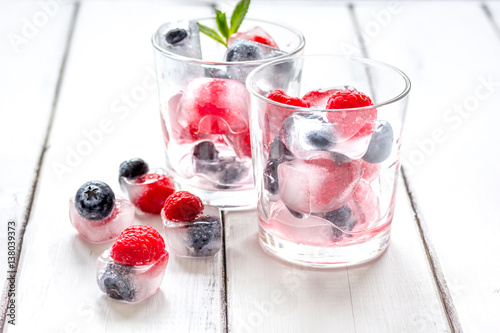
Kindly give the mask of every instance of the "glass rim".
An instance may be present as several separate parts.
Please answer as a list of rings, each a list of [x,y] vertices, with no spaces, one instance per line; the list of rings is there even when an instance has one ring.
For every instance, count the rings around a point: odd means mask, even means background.
[[[162,48],[158,44],[155,39],[161,26],[171,21],[163,23],[160,27],[158,27],[152,36],[151,39],[154,49],[164,55],[176,60],[195,64],[216,65],[232,66],[239,65],[255,65],[268,63],[269,59],[264,59],[249,61],[228,62],[220,61],[210,61],[182,56],[166,50]],[[274,60],[279,60],[287,58],[301,52],[305,46],[305,39],[302,33],[298,30],[286,24],[269,21],[260,19],[246,18],[244,22],[258,22],[278,26],[294,33],[299,39],[299,45],[294,50],[289,53],[272,58]],[[213,17],[205,17],[189,20],[190,21],[210,20],[209,19],[215,20],[215,16]]]
[[[406,74],[396,67],[380,61],[368,58],[355,56],[348,56],[340,54],[311,54],[313,55],[289,56],[284,59],[277,59],[259,66],[250,73],[245,81],[247,89],[252,95],[270,104],[291,109],[300,111],[317,112],[357,111],[363,111],[388,105],[401,100],[407,96],[411,89],[411,82],[409,78]],[[319,57],[340,58],[345,58],[349,60],[353,60],[373,66],[377,66],[392,70],[399,74],[403,78],[405,85],[404,89],[396,96],[384,101],[369,106],[353,108],[340,109],[309,108],[290,105],[274,101],[261,95],[256,91],[254,89],[252,85],[253,78],[261,71],[270,66],[287,61],[296,59],[319,58]]]

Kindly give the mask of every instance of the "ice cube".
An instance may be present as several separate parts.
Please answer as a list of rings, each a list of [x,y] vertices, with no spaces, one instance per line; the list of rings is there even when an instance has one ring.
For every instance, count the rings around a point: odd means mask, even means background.
[[[322,109],[326,109],[327,101],[335,92],[340,91],[345,89],[356,90],[349,86],[341,86],[337,87],[313,90],[305,94],[302,98],[305,102],[309,103],[310,106]]]
[[[304,214],[319,213],[331,211],[339,208],[349,200],[354,192],[363,172],[361,167],[357,161],[353,161],[348,163],[338,164],[332,159],[322,159],[302,160],[297,159],[281,163],[278,167],[278,176],[279,194],[282,201],[291,209],[299,213]]]
[[[241,39],[235,39],[228,48],[224,57],[225,61],[230,62],[246,62],[272,58],[287,54],[286,53],[273,47],[263,44]],[[254,65],[250,64],[243,64],[239,65],[227,66],[227,74],[229,78],[237,80],[244,83],[249,73],[258,66],[258,64]]]
[[[159,28],[156,36],[158,45],[165,50],[173,53],[179,55],[191,58],[200,59],[202,58],[200,43],[200,38],[198,25],[193,21],[178,21],[174,22],[170,22],[163,25]]]
[[[362,179],[369,183],[370,183],[376,179],[379,173],[380,169],[380,164],[372,164],[367,162],[362,159],[359,159],[358,161],[363,169],[363,174]]]
[[[97,283],[102,292],[114,299],[127,303],[136,303],[141,301],[156,293],[160,286],[165,272],[169,257],[167,251],[154,263],[146,265],[131,266],[115,262],[110,256],[110,250],[108,249],[101,254],[97,261]]]
[[[214,206],[205,205],[200,217],[198,217],[192,221],[182,222],[175,222],[167,219],[162,211],[162,219],[164,227],[166,244],[171,252],[178,256],[185,257],[208,257],[213,256],[221,249],[222,243],[222,230],[220,210]]]
[[[247,94],[245,86],[237,81],[228,79],[208,78],[197,78],[189,82],[185,92],[180,99],[177,116],[177,122],[191,133],[199,137],[203,134],[236,134],[248,131],[248,113]]]
[[[249,170],[250,169],[249,162],[243,162],[239,161],[234,157],[227,157],[223,156],[213,160],[201,160],[193,156],[193,165],[196,175],[201,176],[220,189],[226,189],[237,183],[241,180],[248,176]]]
[[[318,154],[315,152],[327,152],[332,150],[335,145],[336,140],[335,135],[335,127],[325,121],[322,115],[318,113],[303,113],[295,113],[286,119],[283,124],[281,133],[285,144],[289,151],[296,156],[303,159],[307,159]]]
[[[116,238],[124,229],[133,224],[134,220],[134,207],[128,200],[116,196],[113,210],[109,216],[102,220],[89,220],[82,217],[75,208],[75,197],[70,198],[69,209],[70,220],[72,224],[82,237],[89,242],[94,243],[100,243],[107,242]]]
[[[273,38],[259,26],[256,26],[251,29],[245,32],[239,32],[234,34],[230,37],[228,41],[228,45],[232,44],[235,39],[241,39],[255,42],[267,45],[278,49],[277,45]]]
[[[121,177],[126,192],[130,201],[142,212],[150,214],[160,214],[164,202],[174,191],[175,185],[172,177],[170,177],[164,169],[159,168],[150,170],[149,169],[148,173],[140,177],[133,179],[128,179],[124,177]]]
[[[352,237],[352,235],[348,233],[353,230],[355,226],[361,224],[365,223],[365,218],[366,218],[361,205],[357,200],[352,198],[348,202],[338,209],[328,212],[323,215],[323,218],[331,222],[334,226],[332,229],[332,236],[334,241],[338,241],[346,237]]]

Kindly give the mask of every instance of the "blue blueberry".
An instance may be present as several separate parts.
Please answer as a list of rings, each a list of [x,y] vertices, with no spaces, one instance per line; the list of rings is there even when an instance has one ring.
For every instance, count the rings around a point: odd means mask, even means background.
[[[99,181],[89,181],[81,186],[78,190],[75,196],[75,207],[78,212],[84,219],[94,221],[99,221],[109,217],[114,208],[115,200],[115,196],[111,188],[106,183]]]
[[[325,213],[324,218],[329,221],[337,227],[332,228],[332,232],[334,240],[339,240],[344,236],[348,236],[340,230],[349,231],[353,229],[357,222],[354,218],[351,211],[350,207],[345,203],[341,208]]]
[[[189,249],[189,255],[202,257],[207,256],[211,256],[218,252],[220,249],[222,233],[220,219],[214,216],[203,216],[197,219],[198,223],[194,224],[188,228],[188,241],[187,245]],[[206,222],[208,223],[202,223],[201,221]]]
[[[136,292],[129,278],[132,266],[125,265],[119,264],[113,262],[109,262],[106,267],[98,282],[101,289],[110,297],[117,300],[130,301],[134,299]]]
[[[195,146],[193,150],[193,156],[199,160],[206,161],[215,161],[218,157],[218,152],[214,144],[210,141],[202,141]]]
[[[285,159],[288,160],[293,158],[294,157],[293,153],[289,150],[281,140],[278,136],[270,143],[270,146],[269,159],[279,160],[281,161]]]
[[[139,158],[134,158],[127,161],[121,162],[119,169],[119,181],[121,185],[123,181],[122,181],[121,177],[124,177],[128,179],[132,179],[136,178],[145,174],[149,171],[149,167],[147,163],[143,160]]]
[[[226,61],[231,62],[250,61],[259,60],[263,58],[263,54],[261,49],[256,45],[250,42],[246,41],[238,41],[240,42],[233,43],[229,46],[226,55]]]
[[[279,189],[278,180],[278,174],[277,169],[279,164],[280,164],[279,160],[275,159],[271,159],[267,161],[267,162],[263,172],[263,176],[264,186],[267,191],[271,194],[277,194]]]
[[[386,160],[390,155],[392,151],[392,146],[394,138],[392,126],[387,122],[382,120],[378,120],[375,126],[375,129],[372,135],[367,151],[362,159],[369,163],[374,163],[372,164],[380,163]]]
[[[186,38],[188,34],[186,30],[176,28],[178,29],[173,29],[168,32],[165,37],[167,42],[167,43],[172,44],[172,45],[180,42]]]

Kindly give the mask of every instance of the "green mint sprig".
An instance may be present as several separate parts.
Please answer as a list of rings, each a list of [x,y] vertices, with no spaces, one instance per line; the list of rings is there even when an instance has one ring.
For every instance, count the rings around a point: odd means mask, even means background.
[[[209,37],[222,44],[227,47],[228,40],[231,35],[237,32],[247,13],[250,4],[250,0],[240,0],[237,4],[232,14],[230,21],[230,27],[227,21],[226,14],[221,12],[220,10],[216,10],[216,21],[218,29],[220,33],[209,27],[204,25],[197,22],[200,31]]]

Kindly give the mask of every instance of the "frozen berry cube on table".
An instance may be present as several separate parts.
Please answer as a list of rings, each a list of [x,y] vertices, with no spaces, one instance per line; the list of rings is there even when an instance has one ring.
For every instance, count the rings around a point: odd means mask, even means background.
[[[146,173],[133,178],[127,177],[122,177],[120,178],[131,202],[142,212],[150,214],[160,214],[162,208],[165,201],[175,190],[175,185],[173,179],[162,168],[150,170]]]
[[[127,200],[120,197],[115,197],[114,193],[110,187],[105,183],[100,181],[89,181],[81,186],[78,190],[75,196],[70,198],[69,207],[69,214],[71,223],[83,238],[87,241],[93,243],[101,243],[113,240],[127,227],[133,224],[134,218],[134,206]]]
[[[221,217],[219,207],[204,205],[198,197],[186,191],[179,191],[168,198],[162,211],[162,216],[167,246],[171,252],[178,256],[185,257],[210,257],[215,255],[221,249],[222,243],[222,232]]]
[[[162,281],[166,268],[169,259],[169,255],[165,248],[165,244],[161,235],[152,227],[140,225],[134,225],[124,230],[117,239],[110,249],[103,252],[97,260],[97,283],[102,292],[113,299],[128,303],[135,303],[143,301],[158,291]]]

